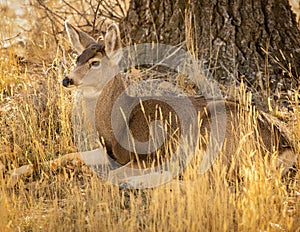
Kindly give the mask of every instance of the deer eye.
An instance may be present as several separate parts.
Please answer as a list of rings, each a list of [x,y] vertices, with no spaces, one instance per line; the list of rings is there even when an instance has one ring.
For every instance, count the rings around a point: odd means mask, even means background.
[[[92,67],[98,67],[100,65],[100,61],[93,61],[91,64]]]

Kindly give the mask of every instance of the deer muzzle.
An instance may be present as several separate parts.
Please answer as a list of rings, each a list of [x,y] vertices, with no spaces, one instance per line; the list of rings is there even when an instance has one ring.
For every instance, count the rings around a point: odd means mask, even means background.
[[[63,86],[65,87],[69,87],[69,86],[74,84],[73,80],[68,77],[65,77],[62,82]]]

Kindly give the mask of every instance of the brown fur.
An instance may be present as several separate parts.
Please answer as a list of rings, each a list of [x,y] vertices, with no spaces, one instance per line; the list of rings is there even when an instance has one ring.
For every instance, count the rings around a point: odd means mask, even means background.
[[[114,159],[121,164],[125,164],[133,160],[138,156],[139,161],[143,161],[150,164],[156,159],[156,153],[151,153],[146,155],[130,152],[123,148],[116,139],[112,127],[112,108],[117,98],[126,90],[121,75],[117,75],[113,80],[108,83],[102,91],[97,103],[96,120],[96,125],[99,136],[104,138],[106,149]],[[165,99],[161,97],[161,101],[157,100],[148,100],[144,101],[140,97],[144,110],[142,110],[140,105],[134,109],[130,116],[129,125],[125,124],[124,120],[117,121],[113,119],[113,123],[118,124],[117,128],[119,129],[117,132],[122,138],[126,138],[126,130],[127,125],[135,138],[141,141],[147,141],[149,138],[149,121],[146,121],[145,114],[149,117],[150,121],[158,118],[155,113],[158,105],[161,109],[161,114],[164,119],[168,119],[170,111],[173,115],[168,131],[177,131],[177,135],[172,137],[177,139],[180,135],[180,130],[177,130],[180,124],[174,117],[175,113],[173,109],[165,103]],[[235,102],[226,100],[225,104],[227,120],[226,124],[226,128],[219,128],[222,130],[226,129],[225,135],[226,145],[223,160],[230,162],[232,155],[235,155],[239,140],[241,139],[240,128],[241,123],[240,116],[242,110],[245,117],[249,117],[250,111],[239,109],[239,105]],[[282,135],[277,127],[271,124],[267,121],[262,120],[262,116],[260,113],[258,119],[258,134],[253,136],[262,142],[259,146],[263,152],[273,152],[273,148],[279,150],[279,157],[283,154],[294,154],[289,142],[288,138]],[[209,136],[211,125],[211,114],[208,107],[209,104],[215,104],[216,113],[221,105],[218,101],[213,101],[207,100],[203,97],[189,97],[197,112],[201,115],[201,124],[200,133],[204,138],[207,133]],[[133,101],[133,97],[126,95],[126,99],[122,104],[123,109],[129,108]],[[172,100],[180,105],[183,98],[174,96]],[[166,149],[163,145],[160,149],[161,159],[165,156]],[[201,144],[201,149],[205,150],[206,146],[206,142],[203,138]],[[189,117],[188,111],[185,117]],[[170,136],[168,139],[172,139]]]

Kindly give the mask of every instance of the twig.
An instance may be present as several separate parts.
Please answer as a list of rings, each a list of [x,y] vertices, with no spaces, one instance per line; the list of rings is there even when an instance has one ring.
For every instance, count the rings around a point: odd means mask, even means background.
[[[4,41],[8,41],[16,38],[20,36],[21,34],[21,32],[17,33],[17,34],[13,36],[2,40],[4,43]]]

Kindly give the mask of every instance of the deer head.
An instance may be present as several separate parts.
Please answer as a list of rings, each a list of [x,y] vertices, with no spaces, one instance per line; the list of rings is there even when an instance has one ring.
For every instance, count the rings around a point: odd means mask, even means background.
[[[80,54],[77,59],[75,68],[63,81],[63,86],[68,87],[76,86],[79,87],[93,87],[101,90],[104,86],[118,71],[118,64],[122,56],[120,34],[118,26],[114,23],[109,26],[104,37],[104,39],[97,41],[84,32],[72,25],[67,21],[65,25],[68,36],[75,50]]]

